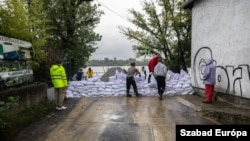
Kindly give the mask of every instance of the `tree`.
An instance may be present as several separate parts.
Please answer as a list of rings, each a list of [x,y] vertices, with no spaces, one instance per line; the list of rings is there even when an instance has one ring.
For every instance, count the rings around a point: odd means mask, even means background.
[[[133,45],[133,49],[136,53],[137,56],[150,56],[156,54],[160,54],[163,56],[164,60],[171,70],[176,71],[180,71],[180,69],[187,70],[187,66],[191,64],[186,62],[190,60],[191,54],[191,46],[190,42],[191,32],[191,15],[190,11],[184,11],[181,6],[185,0],[158,0],[154,2],[153,0],[144,0],[142,5],[143,9],[143,12],[139,12],[133,9],[130,9],[129,12],[134,18],[127,19],[138,28],[134,29],[127,27],[119,27],[121,33],[128,37],[129,40],[135,40],[137,44]]]
[[[50,20],[46,18],[47,12],[44,8],[44,1],[42,0],[26,0],[28,7],[30,30],[32,34],[31,41],[34,48],[35,56],[33,59],[33,68],[35,80],[39,81],[42,79],[48,78],[49,74],[49,69],[50,65],[47,60],[48,56],[47,49],[47,42],[51,37],[51,36],[48,31],[52,28],[49,26]]]
[[[39,68],[39,63],[47,59],[46,58],[44,51],[43,53],[43,48],[45,45],[49,36],[47,33],[48,28],[49,29],[45,24],[49,22],[48,21],[45,17],[45,13],[43,9],[43,2],[38,0],[9,0],[3,2],[5,3],[1,5],[0,11],[1,15],[0,30],[0,34],[10,37],[25,40],[31,42],[33,46],[36,55],[34,59],[33,60],[36,67],[34,68]]]
[[[40,63],[46,60],[46,54],[44,51],[47,44],[47,40],[52,37],[48,34],[48,30],[51,28],[47,25],[50,21],[47,19],[46,18],[46,11],[42,8],[44,8],[43,5],[44,5],[43,1],[39,0],[27,0],[28,9],[29,17],[30,31],[32,34],[31,40],[32,44],[35,48],[36,57],[35,60],[39,63]]]
[[[43,75],[44,74],[40,71],[46,72],[43,64],[46,64],[46,58],[47,58],[45,50],[45,46],[47,43],[47,41],[50,36],[47,32],[49,28],[46,24],[50,21],[46,19],[46,12],[43,8],[43,1],[39,0],[7,0],[2,2],[2,4],[0,8],[0,34],[3,35],[14,38],[25,40],[31,42],[33,46],[35,56],[33,57],[32,61],[35,79],[37,74]],[[36,71],[39,70],[39,72]]]
[[[5,36],[19,39],[24,40],[30,41],[32,36],[31,32],[30,31],[29,19],[28,15],[27,6],[25,2],[25,0],[6,0],[8,1],[3,1],[3,2],[0,6],[0,34]]]
[[[45,55],[42,48],[44,47],[49,37],[50,36],[46,33],[49,28],[45,24],[49,22],[45,18],[45,14],[42,6],[43,2],[39,0],[7,0],[9,1],[4,1],[5,3],[1,6],[0,10],[1,14],[0,30],[0,34],[10,37],[24,40],[29,41],[31,42],[35,51],[36,55],[34,59],[37,63],[35,63],[39,65],[38,63],[41,62],[46,59]]]
[[[101,41],[101,36],[93,31],[96,26],[100,21],[100,16],[104,13],[98,9],[98,5],[89,3],[84,0],[53,0],[51,1],[47,1],[48,5],[47,10],[48,8],[48,18],[52,21],[50,24],[52,28],[50,31],[52,37],[50,41],[50,45],[54,46],[58,50],[63,53],[66,69],[69,73],[69,75],[73,75],[72,70],[76,70],[80,67],[86,66],[87,61],[88,61],[91,54],[97,49],[96,45],[96,41]]]

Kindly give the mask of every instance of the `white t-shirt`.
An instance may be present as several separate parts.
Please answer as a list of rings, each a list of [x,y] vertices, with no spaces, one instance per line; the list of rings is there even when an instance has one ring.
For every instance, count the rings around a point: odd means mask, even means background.
[[[166,76],[167,74],[167,68],[163,63],[159,62],[158,62],[154,69],[154,74],[157,76]]]

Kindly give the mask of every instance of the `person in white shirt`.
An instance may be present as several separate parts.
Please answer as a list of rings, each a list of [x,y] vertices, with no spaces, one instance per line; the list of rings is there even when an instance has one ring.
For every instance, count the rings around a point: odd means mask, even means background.
[[[154,74],[156,78],[158,91],[159,95],[159,99],[162,100],[163,98],[163,94],[165,90],[166,86],[166,79],[167,73],[167,69],[166,65],[162,63],[162,58],[160,58],[159,57],[158,62],[154,69]]]

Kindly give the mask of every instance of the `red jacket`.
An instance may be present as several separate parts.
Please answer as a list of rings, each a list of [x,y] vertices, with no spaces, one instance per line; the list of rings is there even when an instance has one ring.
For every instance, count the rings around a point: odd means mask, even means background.
[[[155,73],[154,72],[154,67],[155,67],[157,63],[159,58],[161,57],[157,55],[158,56],[155,56],[149,60],[148,64],[149,72]]]

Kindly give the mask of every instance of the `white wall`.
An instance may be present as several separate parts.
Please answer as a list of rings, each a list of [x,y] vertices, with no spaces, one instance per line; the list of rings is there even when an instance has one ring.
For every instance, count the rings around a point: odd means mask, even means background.
[[[195,87],[204,88],[201,78],[204,70],[205,63],[204,61],[211,57],[216,61],[214,62],[217,66],[217,83],[215,87],[215,91],[226,93],[237,96],[241,97],[250,98],[250,0],[200,0],[196,2],[192,10],[192,64],[192,85]]]

